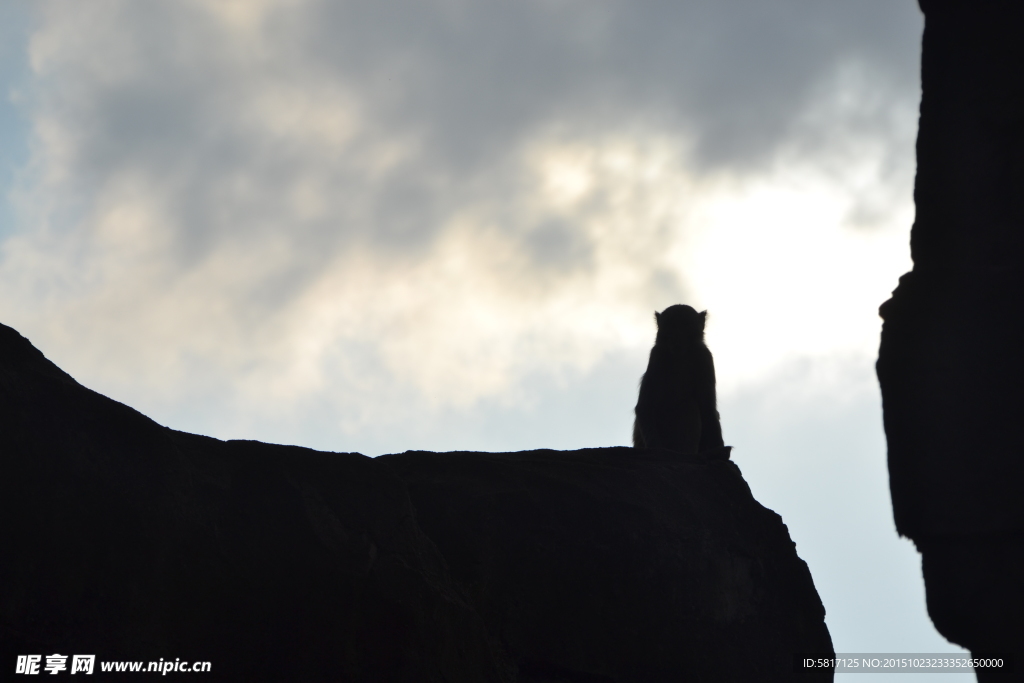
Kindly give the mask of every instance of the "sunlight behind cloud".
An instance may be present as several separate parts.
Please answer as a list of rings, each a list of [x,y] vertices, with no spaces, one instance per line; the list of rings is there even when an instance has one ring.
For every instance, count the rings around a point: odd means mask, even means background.
[[[822,42],[771,14],[754,32],[741,15],[709,13],[713,4],[683,4],[667,15],[602,1],[583,39],[565,8],[530,2],[481,7],[409,3],[324,5],[304,0],[139,5],[111,0],[98,16],[66,2],[45,3],[30,48],[35,80],[23,107],[33,124],[32,160],[17,191],[21,228],[3,243],[0,317],[26,331],[84,382],[186,429],[216,404],[219,436],[278,423],[282,437],[315,406],[335,437],[489,405],[516,408],[538,404],[536,378],[567,387],[613,358],[626,359],[638,378],[655,333],[651,312],[680,301],[711,310],[708,338],[717,357],[722,392],[764,380],[795,357],[873,353],[878,307],[906,263],[905,236],[909,215],[909,174],[898,153],[910,129],[900,72],[877,66],[874,54],[852,43]],[[849,12],[816,20],[858,22],[870,15]],[[768,90],[749,70],[779,75]],[[698,41],[698,24],[724,41]],[[743,44],[754,61],[737,60]]]
[[[338,343],[372,343],[376,361],[368,368],[419,389],[425,407],[468,407],[484,397],[502,397],[503,402],[527,401],[518,379],[538,370],[550,373],[585,372],[607,354],[627,346],[641,349],[650,343],[649,314],[634,302],[680,299],[682,277],[666,257],[665,243],[684,233],[679,223],[685,175],[664,160],[672,148],[650,144],[656,155],[648,159],[627,140],[605,144],[538,145],[528,155],[521,182],[527,193],[456,210],[428,252],[405,260],[363,249],[340,253],[321,278],[294,303],[282,326],[288,337],[287,363],[275,362],[246,393],[251,395],[260,381],[274,387],[261,402],[323,390],[322,380]],[[530,244],[531,234],[554,221],[569,226],[588,253],[568,272],[563,261],[553,273],[536,263]],[[568,201],[553,177],[566,178],[565,158],[572,157],[573,201]],[[367,395],[361,410],[375,414],[394,408]],[[652,272],[669,281],[652,283]]]
[[[716,355],[720,387],[727,392],[746,382],[759,380],[779,365],[802,356],[875,355],[881,322],[876,309],[910,266],[907,227],[913,215],[910,200],[891,208],[886,226],[860,231],[845,221],[852,200],[846,186],[807,172],[796,174],[783,173],[711,192],[695,219],[700,234],[688,259],[698,299],[711,310],[708,337]]]
[[[52,297],[35,320],[36,329],[47,329],[44,319],[61,321],[49,331],[82,366],[102,371],[102,377],[84,379],[137,405],[172,403],[201,367],[211,390],[255,421],[282,419],[315,397],[336,405],[347,432],[396,418],[395,392],[415,391],[416,400],[398,411],[468,410],[484,398],[510,406],[533,401],[521,380],[539,372],[555,377],[585,374],[606,356],[626,351],[644,359],[655,334],[651,312],[681,301],[710,309],[709,342],[716,353],[721,394],[761,381],[795,357],[874,354],[878,325],[876,307],[908,264],[892,254],[904,253],[908,206],[894,209],[887,229],[858,230],[846,223],[851,200],[846,186],[811,169],[783,171],[751,179],[722,175],[699,178],[686,169],[686,145],[663,134],[642,132],[593,139],[541,136],[525,145],[513,180],[468,204],[439,195],[445,213],[428,250],[402,256],[365,245],[337,251],[282,306],[270,306],[255,297],[268,277],[300,268],[304,252],[287,232],[261,230],[218,242],[191,268],[179,272],[167,258],[169,233],[160,195],[123,180],[109,184],[79,239],[87,246],[92,273],[71,298]],[[281,219],[300,226],[310,219],[311,207],[330,205],[334,190],[327,184],[308,183],[276,206]],[[8,243],[9,257],[31,265],[36,279],[66,267],[67,261],[44,253],[46,241]],[[552,248],[566,251],[552,265],[543,260]]]

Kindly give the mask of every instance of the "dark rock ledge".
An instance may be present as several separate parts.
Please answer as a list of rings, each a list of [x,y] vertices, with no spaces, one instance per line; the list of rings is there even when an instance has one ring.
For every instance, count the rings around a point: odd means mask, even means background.
[[[811,680],[792,671],[794,652],[832,652],[821,601],[780,517],[757,503],[731,461],[683,460],[621,448],[491,454],[410,452],[377,458],[244,441],[221,441],[171,430],[73,381],[13,329],[0,325],[0,664],[11,674],[17,654],[96,654],[98,660],[211,660],[212,680],[381,681],[746,681]]]

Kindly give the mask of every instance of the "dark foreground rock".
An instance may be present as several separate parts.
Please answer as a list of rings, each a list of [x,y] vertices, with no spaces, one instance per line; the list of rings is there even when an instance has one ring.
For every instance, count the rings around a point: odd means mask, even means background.
[[[880,310],[885,322],[877,367],[883,401],[892,502],[897,529],[921,550],[929,614],[940,633],[981,657],[996,653],[1015,659],[1015,673],[978,669],[979,680],[1024,679],[1024,431],[1021,427],[1024,398],[1024,112],[1024,3],[993,0],[918,0],[926,16],[922,55],[922,93],[915,188],[916,216],[910,239],[914,266]]]
[[[243,441],[225,442],[174,431],[77,384],[12,329],[0,325],[0,665],[8,678],[22,654],[96,654],[98,671],[108,661],[210,661],[208,680],[395,681],[737,681],[810,680],[791,669],[794,652],[832,652],[822,604],[780,518],[753,500],[735,465],[728,461],[681,461],[621,448],[565,452],[406,454],[376,458]]]
[[[823,622],[824,612],[805,563],[798,558],[781,518],[756,502],[732,461],[690,462],[661,458],[639,459],[632,448],[610,448],[564,452],[542,451],[500,454],[410,452],[381,458],[407,482],[421,529],[433,540],[487,627],[517,659],[524,680],[590,681],[783,680],[791,679],[792,655],[803,648],[830,651],[832,644]]]

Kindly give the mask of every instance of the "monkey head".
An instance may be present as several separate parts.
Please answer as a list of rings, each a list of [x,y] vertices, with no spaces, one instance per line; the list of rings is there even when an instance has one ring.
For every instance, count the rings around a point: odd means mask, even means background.
[[[669,307],[660,313],[654,313],[658,329],[656,341],[670,341],[683,342],[693,340],[703,340],[707,311],[698,312],[690,306],[678,304]]]

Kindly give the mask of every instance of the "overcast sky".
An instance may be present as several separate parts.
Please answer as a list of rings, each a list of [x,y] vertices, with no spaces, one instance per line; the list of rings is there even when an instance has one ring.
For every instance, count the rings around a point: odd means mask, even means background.
[[[653,311],[681,301],[709,311],[708,340],[716,359],[724,434],[759,500],[781,513],[815,577],[838,651],[951,651],[926,620],[917,554],[892,528],[874,361],[880,325],[876,310],[908,268],[922,17],[913,0],[251,0],[6,3],[0,11],[0,73],[7,96],[0,108],[0,162],[6,198],[0,214],[0,321],[15,327],[79,381],[179,430],[373,454],[406,450],[569,448],[628,444],[637,384],[654,336]]]

